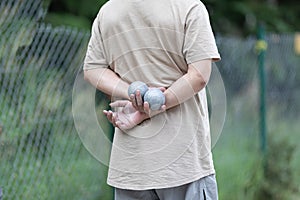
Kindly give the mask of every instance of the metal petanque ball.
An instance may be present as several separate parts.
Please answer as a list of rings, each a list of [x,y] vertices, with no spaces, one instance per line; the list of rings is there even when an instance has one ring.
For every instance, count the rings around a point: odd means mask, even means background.
[[[128,90],[128,96],[130,96],[132,94],[136,94],[136,91],[139,90],[142,97],[143,98],[145,94],[148,90],[148,87],[144,82],[140,81],[134,81],[136,82],[132,82],[129,87]]]
[[[158,110],[162,107],[161,106],[165,104],[165,97],[163,93],[160,89],[156,88],[150,88],[146,93],[144,96],[144,101],[149,103],[150,109],[153,110]]]

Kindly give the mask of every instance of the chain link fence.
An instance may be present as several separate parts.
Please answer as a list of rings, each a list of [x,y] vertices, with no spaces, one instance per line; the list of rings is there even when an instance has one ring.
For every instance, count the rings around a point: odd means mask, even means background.
[[[93,159],[83,147],[77,135],[74,127],[71,109],[72,101],[72,88],[77,72],[81,67],[89,37],[89,32],[63,27],[55,28],[40,22],[45,12],[42,1],[38,0],[29,0],[25,1],[17,0],[1,1],[0,6],[0,113],[0,187],[3,194],[3,199],[92,199],[97,197],[105,199],[105,195],[112,195],[102,191],[106,188],[100,185],[106,182],[105,168],[100,168],[98,162]]]
[[[78,70],[81,68],[89,36],[89,32],[66,27],[55,27],[42,23],[46,10],[42,0],[1,0],[0,5],[0,134],[0,198],[7,199],[111,199],[112,191],[105,183],[106,179],[106,168],[89,155],[83,146],[75,130],[72,113],[72,89]],[[257,136],[259,132],[258,126],[259,92],[257,65],[257,54],[254,49],[256,39],[251,37],[244,39],[217,36],[217,41],[223,60],[217,64],[222,76],[226,89],[228,106],[226,122],[223,130],[223,134],[215,149],[217,157],[222,148],[222,143],[226,143],[222,137],[246,137],[255,143],[259,143]],[[268,130],[278,135],[285,131],[291,134],[299,134],[300,84],[300,56],[294,52],[294,35],[283,35],[269,34],[267,38],[268,48],[266,56],[268,123]],[[107,105],[106,99],[97,93],[98,102],[103,102],[99,107]],[[226,168],[223,162],[216,160],[217,168]],[[220,187],[220,196],[226,199],[225,188]],[[291,165],[296,166],[300,164],[299,160],[294,159]],[[233,130],[239,134],[233,136],[229,134]],[[222,172],[220,172],[220,185],[222,181]],[[110,126],[106,129],[111,132]]]
[[[267,49],[265,59],[266,83],[266,98],[267,108],[271,115],[274,114],[270,119],[270,126],[275,115],[280,120],[286,121],[288,119],[295,120],[299,120],[300,98],[300,75],[300,57],[299,52],[296,52],[295,34],[268,34],[266,37]],[[218,36],[217,39],[218,46],[222,54],[223,60],[217,64],[223,79],[225,85],[227,97],[229,104],[229,111],[243,115],[253,113],[253,122],[258,123],[259,117],[257,114],[259,110],[259,92],[260,88],[259,84],[258,67],[258,54],[255,48],[257,39],[253,37],[249,37],[245,39]],[[258,127],[256,125],[252,127]]]
[[[225,85],[228,105],[226,120],[222,135],[214,149],[215,161],[218,176],[220,196],[224,199],[270,199],[279,200],[290,199],[294,200],[299,199],[300,184],[300,175],[299,171],[300,159],[299,133],[300,127],[299,123],[300,117],[300,56],[296,49],[295,34],[274,34],[268,33],[266,37],[267,48],[265,56],[266,88],[265,92],[266,100],[267,153],[265,158],[261,148],[262,140],[260,127],[261,123],[260,108],[260,78],[258,68],[258,52],[256,51],[257,39],[253,37],[243,38],[217,36],[217,42],[223,59],[218,65],[221,74]],[[228,180],[232,180],[229,185]]]

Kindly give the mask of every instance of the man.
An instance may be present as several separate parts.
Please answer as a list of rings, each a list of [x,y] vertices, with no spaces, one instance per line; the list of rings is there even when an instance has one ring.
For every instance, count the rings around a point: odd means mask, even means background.
[[[220,59],[206,8],[200,1],[196,0],[109,0],[100,10],[93,24],[91,36],[84,64],[84,73],[85,79],[98,89],[118,100],[111,104],[115,111],[104,111],[105,116],[116,126],[115,131],[107,183],[115,188],[115,199],[138,199],[147,200],[153,199],[176,200],[217,199],[217,188],[210,144],[210,135],[205,87],[209,79],[212,61],[216,61]],[[151,111],[148,102],[144,102],[138,90],[135,95],[128,96],[127,91],[130,83],[138,80],[145,82],[148,86],[160,88],[164,93],[166,101],[159,111]]]

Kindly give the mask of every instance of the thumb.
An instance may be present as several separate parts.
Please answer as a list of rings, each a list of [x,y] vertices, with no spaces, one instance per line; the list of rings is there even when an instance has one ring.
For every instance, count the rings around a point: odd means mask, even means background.
[[[167,91],[166,90],[166,88],[164,87],[159,87],[159,89],[163,92]]]

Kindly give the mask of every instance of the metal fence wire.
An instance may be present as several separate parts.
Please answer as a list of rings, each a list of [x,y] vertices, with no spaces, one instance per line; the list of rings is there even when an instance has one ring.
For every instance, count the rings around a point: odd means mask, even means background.
[[[92,158],[83,146],[75,130],[71,109],[72,105],[72,89],[77,72],[81,68],[90,32],[67,27],[53,27],[42,22],[46,12],[42,0],[1,0],[0,5],[0,147],[0,198],[7,199],[109,199],[110,191],[105,191],[105,167],[100,167],[99,163]],[[243,39],[217,36],[217,42],[223,60],[217,64],[225,84],[228,102],[228,111],[229,121],[239,122],[244,112],[251,113],[246,117],[253,122],[249,127],[245,127],[245,132],[255,135],[257,131],[258,118],[256,110],[258,106],[257,54],[254,49],[256,38]],[[299,75],[300,57],[294,52],[294,35],[275,35],[267,35],[268,48],[266,57],[267,83],[267,100],[270,110],[274,107],[279,107],[278,119],[299,119],[300,98],[300,79]]]
[[[74,126],[71,109],[73,84],[78,71],[82,64],[90,32],[63,27],[56,28],[40,22],[44,15],[45,9],[41,0],[1,0],[0,5],[0,124],[0,186],[2,199],[80,199],[85,198],[90,199],[94,196],[100,196],[101,188],[101,176],[102,172],[98,170],[99,164],[88,155],[77,136]],[[80,170],[86,165],[89,172]],[[99,175],[93,179],[95,173]]]

